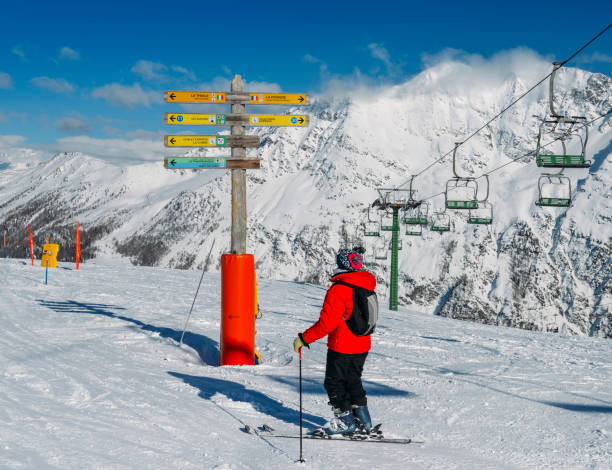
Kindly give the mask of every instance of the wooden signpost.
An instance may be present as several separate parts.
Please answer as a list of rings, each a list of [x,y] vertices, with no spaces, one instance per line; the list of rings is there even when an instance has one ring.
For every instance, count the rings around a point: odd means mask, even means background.
[[[231,231],[231,253],[221,255],[221,308],[222,312],[221,325],[220,365],[254,365],[254,325],[255,285],[254,256],[246,253],[247,228],[246,169],[260,169],[260,159],[246,157],[246,148],[259,147],[261,137],[254,135],[245,135],[245,126],[308,126],[309,118],[305,115],[286,115],[246,114],[246,104],[266,105],[309,105],[307,94],[259,93],[248,93],[244,91],[244,84],[240,75],[235,75],[231,83],[231,92],[169,91],[165,93],[166,101],[172,103],[202,103],[209,104],[230,103],[232,112],[226,114],[164,113],[164,123],[171,125],[190,125],[231,126],[230,135],[165,135],[164,142],[166,147],[198,147],[231,148],[231,156],[219,157],[169,157],[164,159],[164,167],[170,169],[231,169],[231,202],[232,222]]]

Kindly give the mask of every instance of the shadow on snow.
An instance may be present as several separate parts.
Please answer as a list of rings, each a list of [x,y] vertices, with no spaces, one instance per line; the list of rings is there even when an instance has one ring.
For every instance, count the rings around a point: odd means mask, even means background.
[[[189,375],[175,372],[167,372],[172,376],[180,379],[189,385],[199,390],[198,396],[208,400],[218,393],[226,396],[233,401],[248,403],[256,410],[262,413],[290,424],[299,425],[299,411],[289,408],[282,403],[257,390],[250,389],[243,385],[235,382],[216,378]],[[321,417],[304,412],[303,417],[305,424],[309,424],[314,428],[322,426],[326,421]],[[237,420],[241,421],[224,407],[217,405],[224,411],[229,414]]]
[[[36,299],[40,304],[57,312],[66,313],[73,313],[99,315],[124,321],[135,325],[144,331],[158,333],[161,337],[174,340],[179,343],[182,332],[170,328],[158,327],[151,325],[135,319],[114,313],[109,310],[125,310],[125,308],[107,304],[91,303],[87,303],[72,301],[51,301]],[[219,347],[218,342],[211,339],[206,336],[189,332],[185,332],[183,343],[194,350],[205,365],[217,366],[219,362]]]

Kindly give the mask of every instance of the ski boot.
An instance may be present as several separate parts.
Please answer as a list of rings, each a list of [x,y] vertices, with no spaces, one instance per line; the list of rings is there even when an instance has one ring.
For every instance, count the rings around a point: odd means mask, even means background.
[[[372,424],[371,419],[367,405],[361,406],[356,405],[352,405],[352,413],[355,419],[358,428],[363,431],[368,435],[372,429]]]
[[[357,426],[352,411],[343,411],[338,408],[333,408],[334,414],[334,418],[322,429],[329,435],[337,434],[350,435],[355,431]]]

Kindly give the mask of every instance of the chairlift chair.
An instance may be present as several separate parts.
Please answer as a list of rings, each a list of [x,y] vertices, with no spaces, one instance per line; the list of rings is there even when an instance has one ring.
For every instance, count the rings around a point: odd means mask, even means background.
[[[382,231],[390,231],[399,230],[399,227],[394,225],[394,221],[393,212],[390,213],[386,211],[382,214],[381,218],[380,227]]]
[[[554,107],[554,81],[557,71],[563,64],[562,62],[553,62],[553,70],[550,77],[549,86],[549,106],[551,114],[550,119],[544,119],[540,125],[537,142],[536,155],[536,162],[539,167],[566,168],[587,168],[591,166],[591,161],[586,161],[586,147],[588,140],[588,126],[585,125],[586,117],[582,116],[564,116],[558,113]],[[563,155],[553,154],[546,154],[540,153],[542,136],[545,128],[551,128],[550,133],[559,135],[563,150]],[[572,136],[572,129],[577,124],[583,124],[584,134],[584,138],[579,135],[581,146],[581,153],[578,155],[567,155],[565,142],[565,138]]]
[[[440,232],[445,232],[450,231],[450,216],[444,211],[438,211],[434,213],[432,219],[431,231]]]
[[[478,206],[477,196],[478,190],[478,185],[473,177],[462,177],[457,174],[456,169],[456,152],[458,147],[462,143],[455,143],[455,147],[453,153],[453,171],[454,177],[449,180],[446,184],[445,195],[445,207],[448,209],[476,209]]]
[[[488,200],[490,185],[489,177],[488,174],[484,174],[487,184],[487,190],[485,196],[482,200],[478,200],[478,209],[470,209],[468,215],[468,224],[488,225],[492,224],[493,216],[493,209],[492,205]]]
[[[368,219],[365,223],[364,230],[364,236],[369,237],[380,237],[380,223],[370,218],[370,207],[368,207],[368,213],[367,215]]]
[[[382,243],[377,243],[374,247],[374,256],[375,260],[387,260],[388,248],[387,244],[383,239]]]
[[[560,173],[556,174],[543,174],[539,177],[538,184],[538,188],[539,194],[535,205],[547,207],[569,207],[571,204],[571,181],[568,177],[564,176]],[[550,189],[555,189],[555,191],[542,191],[546,186]],[[558,197],[559,193],[563,197]]]
[[[421,236],[422,234],[422,229],[423,225],[419,224],[406,224],[406,229],[405,234],[411,236]]]
[[[492,224],[493,218],[493,208],[491,203],[487,201],[479,202],[479,209],[471,209],[469,210],[467,224],[488,225]]]
[[[418,207],[409,207],[405,209],[403,220],[405,224],[410,225],[428,225],[428,220],[429,204],[426,202],[421,202]]]
[[[573,117],[569,119],[562,117],[543,121],[540,125],[537,142],[536,155],[536,162],[538,167],[555,168],[589,168],[592,164],[591,160],[586,160],[586,146],[588,139],[588,127],[584,125],[584,138],[580,135],[570,134],[572,126],[577,123],[582,122],[587,119],[584,117]],[[553,130],[546,133],[557,137],[561,144],[562,154],[546,154],[542,153],[541,144],[542,136],[545,132],[545,127],[552,127]],[[571,139],[573,137],[579,138],[581,151],[579,155],[567,155],[566,140]],[[558,129],[566,124],[571,126],[563,131]]]

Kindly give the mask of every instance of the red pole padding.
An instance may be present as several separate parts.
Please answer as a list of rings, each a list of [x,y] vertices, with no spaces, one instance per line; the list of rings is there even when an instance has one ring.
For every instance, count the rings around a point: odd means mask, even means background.
[[[221,308],[222,312],[221,325],[220,365],[254,365],[255,329],[255,317],[254,306],[255,284],[254,258],[252,254],[223,254],[221,258],[222,298]]]

